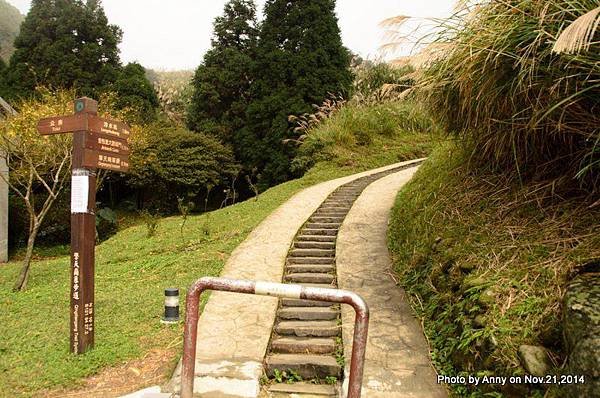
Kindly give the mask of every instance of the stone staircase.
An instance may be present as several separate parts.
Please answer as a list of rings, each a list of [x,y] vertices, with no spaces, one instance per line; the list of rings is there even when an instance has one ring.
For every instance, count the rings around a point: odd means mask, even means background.
[[[339,305],[326,302],[292,299],[281,299],[265,363],[265,374],[274,382],[267,387],[267,395],[273,397],[338,397],[343,374],[344,361],[341,334],[341,311]],[[358,179],[340,187],[329,196],[308,220],[298,233],[288,255],[284,271],[284,282],[318,287],[337,288],[335,250],[338,231],[350,209],[365,188],[373,182],[385,176],[416,165],[411,164]],[[284,372],[288,378],[292,377],[291,384],[285,380],[279,383],[274,380]]]

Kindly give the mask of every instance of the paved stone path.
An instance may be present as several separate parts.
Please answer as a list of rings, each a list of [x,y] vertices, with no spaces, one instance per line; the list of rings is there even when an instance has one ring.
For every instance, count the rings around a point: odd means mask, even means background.
[[[205,397],[256,397],[259,393],[263,364],[278,306],[278,299],[271,297],[242,295],[230,293],[213,292],[200,318],[198,330],[198,340],[194,391]],[[296,233],[327,197],[340,186],[362,177],[418,162],[413,160],[359,174],[322,183],[304,190],[297,194],[266,218],[230,256],[221,275],[228,278],[282,282],[285,260]],[[175,373],[172,381],[163,391],[179,392],[179,368]]]
[[[265,373],[274,382],[266,389],[271,397],[308,396],[334,397],[339,395],[340,383],[335,381],[342,379],[343,351],[341,340],[341,306],[326,302],[303,300],[281,299],[268,353],[265,359]],[[291,283],[330,288],[336,288],[336,241],[339,229],[354,203],[366,187],[383,177],[407,168],[414,168],[411,164],[362,177],[341,186],[328,196],[300,230],[288,255],[284,272],[284,283]],[[301,377],[303,381],[290,384],[285,382],[276,383],[276,377],[282,374],[288,377]]]
[[[363,381],[363,397],[410,398],[440,398],[448,396],[446,390],[436,383],[436,374],[430,362],[428,353],[429,348],[419,323],[414,316],[403,290],[393,281],[391,268],[392,263],[387,247],[387,232],[389,217],[398,191],[412,176],[417,168],[412,168],[380,179],[367,187],[355,203],[340,229],[337,242],[337,263],[339,287],[356,292],[364,298],[370,307],[370,321],[365,370]],[[349,306],[342,306],[342,322],[345,358],[350,358],[354,317],[354,312]]]

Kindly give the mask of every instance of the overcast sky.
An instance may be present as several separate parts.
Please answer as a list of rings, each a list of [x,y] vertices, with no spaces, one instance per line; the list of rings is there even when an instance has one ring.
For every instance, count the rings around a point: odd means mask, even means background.
[[[102,0],[110,23],[119,25],[124,32],[123,41],[120,46],[122,62],[138,61],[145,67],[166,70],[194,69],[201,62],[203,54],[210,48],[210,41],[212,34],[212,23],[215,17],[221,14],[226,0]],[[380,58],[378,49],[384,40],[383,30],[378,26],[381,21],[392,16],[403,15],[418,17],[445,17],[451,13],[455,0],[337,0],[337,9],[344,45],[365,58]],[[26,14],[30,6],[31,0],[7,0]],[[407,45],[398,55],[406,55],[413,46]],[[257,3],[261,9],[266,0],[257,0]],[[409,25],[405,29],[415,28]]]

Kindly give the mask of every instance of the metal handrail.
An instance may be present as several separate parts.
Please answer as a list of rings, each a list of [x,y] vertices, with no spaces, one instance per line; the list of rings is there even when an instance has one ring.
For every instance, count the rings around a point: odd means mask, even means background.
[[[322,301],[351,305],[356,312],[348,391],[348,398],[360,398],[367,341],[369,317],[369,309],[364,299],[357,294],[349,291],[336,289],[309,287],[293,284],[285,284],[210,277],[204,277],[194,282],[187,293],[186,306],[186,313],[181,381],[181,398],[192,398],[195,367],[197,336],[197,328],[199,320],[199,307],[200,295],[206,290],[212,290],[286,298]]]

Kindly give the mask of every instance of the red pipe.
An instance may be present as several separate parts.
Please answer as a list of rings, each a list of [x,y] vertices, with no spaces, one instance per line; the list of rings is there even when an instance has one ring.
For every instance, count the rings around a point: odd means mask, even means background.
[[[358,294],[344,290],[307,287],[299,285],[248,281],[209,277],[199,279],[193,284],[187,293],[184,336],[183,359],[181,381],[181,398],[192,398],[193,394],[197,337],[197,330],[199,318],[199,303],[202,292],[206,290],[224,291],[242,293],[332,302],[351,305],[356,313],[350,370],[348,398],[360,398],[368,331],[369,311],[367,304]]]

